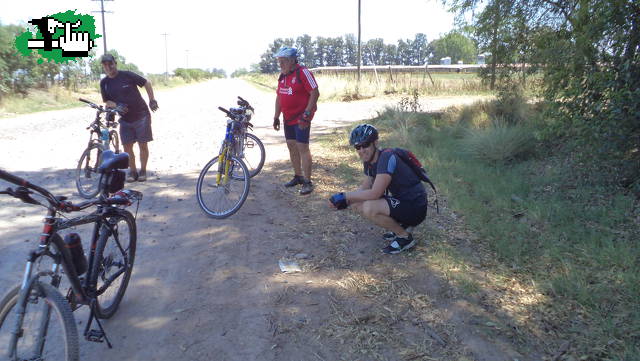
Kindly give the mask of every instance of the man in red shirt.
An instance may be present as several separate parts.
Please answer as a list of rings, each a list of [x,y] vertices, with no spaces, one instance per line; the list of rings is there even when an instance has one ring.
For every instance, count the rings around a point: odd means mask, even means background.
[[[301,184],[300,194],[310,194],[313,190],[311,179],[312,159],[309,146],[310,125],[315,113],[319,93],[318,86],[312,73],[305,67],[298,64],[297,59],[297,49],[289,47],[283,47],[274,55],[277,59],[281,72],[278,83],[273,126],[275,130],[280,130],[280,114],[283,114],[285,138],[290,155],[291,163],[295,173],[294,178],[285,184],[286,188]]]

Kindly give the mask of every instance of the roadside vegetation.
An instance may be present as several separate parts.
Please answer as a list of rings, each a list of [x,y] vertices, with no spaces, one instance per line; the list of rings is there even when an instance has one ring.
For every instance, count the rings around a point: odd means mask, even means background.
[[[640,203],[638,195],[621,186],[599,170],[602,165],[581,155],[581,147],[561,137],[548,136],[547,121],[540,108],[515,95],[435,113],[421,113],[416,100],[406,96],[396,107],[386,109],[370,122],[381,130],[382,146],[400,146],[412,150],[422,160],[438,188],[444,221],[433,212],[431,218],[416,230],[416,238],[423,240],[418,257],[452,284],[463,297],[502,317],[485,321],[488,331],[510,338],[524,356],[537,349],[566,360],[638,360],[640,320],[640,263],[638,244],[640,237]],[[322,139],[324,154],[338,164],[334,173],[340,184],[355,186],[361,174],[361,165],[347,145],[349,128]],[[412,256],[402,262],[414,262]]]

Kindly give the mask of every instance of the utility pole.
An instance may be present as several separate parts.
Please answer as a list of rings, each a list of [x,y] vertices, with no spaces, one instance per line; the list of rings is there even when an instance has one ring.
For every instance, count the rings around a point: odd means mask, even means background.
[[[102,26],[103,30],[102,34],[103,42],[103,54],[106,54],[108,49],[107,50],[106,36],[105,15],[103,14],[108,13],[112,13],[112,11],[105,11],[104,8],[104,1],[114,1],[112,0],[91,0],[94,1],[100,1],[101,3],[101,10],[99,11],[93,11],[94,13],[99,12],[101,13],[102,17]]]
[[[361,0],[358,0],[358,38],[357,59],[357,76],[358,86],[360,82],[361,72]]]
[[[168,79],[168,60],[167,41],[167,37],[169,34],[167,33],[163,33],[160,35],[164,36],[165,48],[165,79]]]

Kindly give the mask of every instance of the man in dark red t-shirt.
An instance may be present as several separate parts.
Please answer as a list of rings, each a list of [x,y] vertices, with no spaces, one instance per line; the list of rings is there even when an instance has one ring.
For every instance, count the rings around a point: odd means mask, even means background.
[[[319,93],[318,86],[312,73],[305,67],[298,64],[297,59],[297,49],[289,47],[282,47],[274,56],[278,61],[281,71],[278,83],[273,126],[275,130],[280,130],[280,114],[283,114],[285,138],[290,155],[291,163],[295,173],[293,179],[285,184],[286,188],[301,184],[300,194],[310,194],[313,190],[313,185],[311,181],[312,158],[309,148],[310,125],[315,113]]]

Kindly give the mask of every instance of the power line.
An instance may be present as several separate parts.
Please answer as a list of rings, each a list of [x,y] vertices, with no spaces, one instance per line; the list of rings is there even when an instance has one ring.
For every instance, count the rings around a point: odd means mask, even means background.
[[[99,12],[101,13],[102,17],[102,22],[103,32],[102,36],[103,40],[103,54],[106,54],[107,52],[106,33],[105,18],[104,14],[107,13],[114,13],[111,11],[105,11],[104,8],[104,1],[115,1],[113,0],[91,0],[94,1],[100,1],[101,3],[101,10],[99,11],[93,11],[94,13]]]

